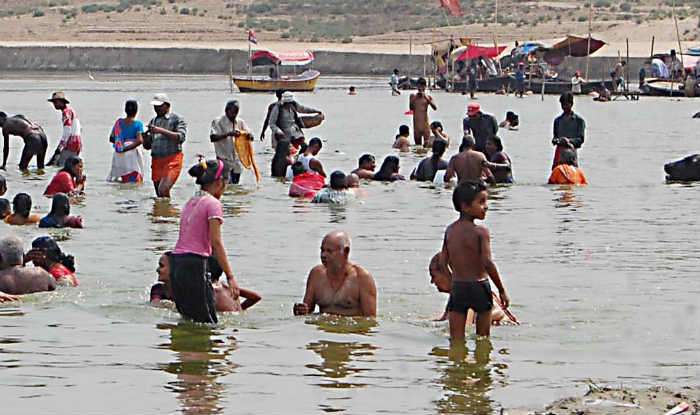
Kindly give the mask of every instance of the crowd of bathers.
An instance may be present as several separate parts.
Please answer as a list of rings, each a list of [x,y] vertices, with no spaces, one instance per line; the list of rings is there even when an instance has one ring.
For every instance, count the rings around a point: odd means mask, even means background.
[[[452,142],[439,121],[428,122],[428,110],[437,108],[434,99],[425,92],[425,82],[419,79],[417,92],[409,97],[409,114],[413,115],[414,151],[433,153],[419,162],[410,175],[412,180],[448,183],[456,176],[453,204],[461,218],[447,228],[443,248],[431,261],[432,280],[440,291],[451,293],[444,317],[449,315],[452,337],[464,336],[451,328],[473,320],[480,334],[487,334],[492,321],[518,321],[507,311],[509,298],[489,254],[487,229],[473,222],[486,217],[486,183],[513,183],[512,164],[497,133],[499,128],[517,129],[521,120],[511,111],[500,124],[473,102],[468,105],[459,152],[447,162],[442,158]],[[186,171],[200,188],[182,209],[177,244],[158,259],[158,281],[150,290],[150,300],[154,305],[173,304],[183,316],[205,324],[218,322],[217,312],[242,311],[262,300],[258,293],[239,287],[228,258],[222,235],[224,216],[220,199],[228,185],[239,183],[244,169],[251,169],[259,182],[261,176],[253,152],[253,133],[239,116],[240,103],[236,99],[225,103],[224,114],[211,121],[210,138],[217,158],[208,160],[203,157]],[[291,92],[277,91],[277,99],[268,108],[260,140],[270,128],[273,153],[270,175],[290,181],[289,196],[307,198],[318,203],[346,203],[358,196],[360,183],[371,180],[389,182],[407,179],[400,172],[399,157],[389,154],[378,169],[374,155],[363,154],[352,172],[334,171],[328,174],[318,156],[324,145],[318,136],[306,141],[306,130],[320,124],[326,118],[321,111],[299,104]],[[186,119],[172,111],[171,99],[161,92],[150,101],[156,115],[146,126],[138,119],[138,102],[129,99],[124,106],[125,116],[116,120],[108,138],[114,151],[108,180],[123,183],[142,183],[145,177],[143,151],[151,151],[151,178],[156,196],[167,198],[180,175],[184,163],[183,148],[187,135]],[[43,195],[52,198],[51,211],[43,218],[33,213],[31,196],[18,192],[11,202],[0,198],[0,214],[7,225],[37,225],[42,228],[83,227],[83,218],[70,215],[71,199],[84,194],[87,183],[80,154],[82,147],[79,120],[64,92],[53,92],[49,100],[62,116],[62,136],[48,164],[61,167],[49,182]],[[370,317],[376,315],[376,287],[371,273],[349,260],[350,236],[344,232],[330,232],[321,243],[321,263],[310,271],[304,299],[293,307],[295,315],[313,313],[317,306],[322,313]],[[0,242],[0,300],[23,294],[54,289],[56,284],[77,285],[74,257],[64,254],[56,241],[46,236],[34,240],[28,253],[17,238],[7,237]],[[585,121],[573,111],[573,95],[564,93],[560,98],[563,113],[555,120],[552,144],[556,147],[550,183],[586,184],[585,176],[578,166],[577,150],[584,142]],[[25,140],[18,168],[25,172],[34,157],[38,168],[43,170],[48,140],[43,128],[22,115],[9,116],[0,112],[4,140],[2,169],[6,169],[11,134]],[[410,128],[402,124],[392,146],[400,152],[411,151]],[[0,175],[0,197],[8,191],[5,179]],[[464,261],[464,250],[482,253]],[[490,292],[489,276],[498,289],[499,295]],[[476,240],[463,237],[474,233]],[[476,317],[467,317],[470,309]]]

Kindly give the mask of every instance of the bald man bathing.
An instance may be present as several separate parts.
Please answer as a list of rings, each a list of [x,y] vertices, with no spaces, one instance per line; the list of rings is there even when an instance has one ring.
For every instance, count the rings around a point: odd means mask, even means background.
[[[326,234],[321,245],[321,263],[313,268],[309,274],[303,302],[295,304],[293,310],[295,315],[306,315],[314,312],[317,304],[321,313],[347,316],[357,316],[372,317],[376,316],[376,286],[373,278],[364,268],[349,261],[350,245],[350,239],[346,232],[337,231]]]

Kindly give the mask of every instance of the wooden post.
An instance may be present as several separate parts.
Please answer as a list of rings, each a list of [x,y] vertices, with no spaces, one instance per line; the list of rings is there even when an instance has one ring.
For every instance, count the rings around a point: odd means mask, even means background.
[[[586,62],[585,79],[588,80],[589,78],[590,56],[591,52],[592,28],[592,20],[593,6],[593,2],[594,1],[590,0],[589,7],[589,21],[588,40],[587,51]]]
[[[629,58],[629,40],[630,39],[626,38],[626,73],[625,88],[625,92],[629,92],[630,72],[630,68],[629,70],[630,65]]]
[[[230,56],[229,69],[230,92],[233,93],[234,91],[233,72],[233,57],[232,55]]]

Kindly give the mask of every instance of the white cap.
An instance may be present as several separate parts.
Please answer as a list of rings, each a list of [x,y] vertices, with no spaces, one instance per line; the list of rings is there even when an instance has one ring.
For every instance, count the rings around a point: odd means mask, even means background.
[[[294,102],[294,97],[293,93],[287,91],[282,94],[281,101],[283,103],[289,103]]]
[[[154,106],[160,106],[164,104],[165,103],[170,104],[170,101],[168,96],[164,93],[157,93],[159,94],[155,94],[151,103]]]

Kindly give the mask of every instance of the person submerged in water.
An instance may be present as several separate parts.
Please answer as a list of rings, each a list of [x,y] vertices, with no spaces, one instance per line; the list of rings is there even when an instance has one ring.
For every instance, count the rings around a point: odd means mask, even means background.
[[[432,148],[432,143],[436,140],[442,140],[446,142],[446,147],[449,148],[450,144],[450,138],[444,130],[442,123],[439,121],[434,121],[430,123],[431,137],[424,145],[425,148]]]
[[[354,193],[348,190],[347,183],[347,176],[341,171],[335,171],[331,174],[330,181],[330,185],[320,190],[313,198],[312,203],[346,204],[349,201],[354,197]]]
[[[9,200],[4,198],[0,198],[0,220],[3,220],[11,214],[11,205]]]
[[[65,161],[63,169],[62,169],[54,176],[44,192],[44,196],[51,197],[57,193],[64,193],[72,196],[81,194],[84,192],[86,183],[86,177],[83,172],[83,161],[78,157],[70,157]]]
[[[489,181],[499,184],[506,183],[512,183],[514,182],[512,174],[512,162],[509,156],[504,152],[504,148],[500,137],[495,136],[488,139],[486,145],[486,154],[487,158],[490,163],[489,168],[490,173],[489,177]]]
[[[321,263],[311,269],[307,281],[305,294],[302,302],[294,305],[293,309],[294,315],[306,315],[314,312],[318,304],[321,313],[348,316],[376,317],[376,286],[372,275],[362,267],[349,260],[351,242],[347,233],[340,231],[334,231],[325,236],[321,245]]]
[[[373,176],[373,180],[378,181],[385,181],[390,182],[402,180],[405,180],[405,177],[399,174],[400,168],[399,162],[400,162],[398,157],[392,155],[386,157],[383,162],[378,172]]]
[[[434,284],[439,292],[450,294],[452,282],[452,273],[445,263],[442,259],[442,252],[437,252],[430,261],[429,270],[432,284]],[[494,305],[491,315],[491,321],[492,325],[519,325],[520,323],[516,317],[508,310],[504,309],[500,299],[497,294],[492,292]],[[472,309],[469,309],[467,316],[467,325],[472,325],[476,324],[476,315]],[[449,311],[446,308],[442,316],[435,321],[443,321],[447,320]]]
[[[321,139],[317,137],[313,137],[309,142],[308,146],[302,145],[301,154],[298,154],[297,161],[301,162],[306,172],[316,172],[322,176],[327,177],[322,164],[317,157],[323,146]]]
[[[547,184],[570,185],[588,185],[587,179],[582,169],[578,167],[578,164],[576,158],[576,153],[572,151],[564,151],[561,155],[559,164],[552,171]]]
[[[41,219],[39,223],[39,228],[83,228],[83,224],[82,217],[78,216],[70,216],[70,201],[67,195],[62,193],[58,193],[53,196],[51,210],[48,215]]]
[[[59,285],[65,285],[74,287],[79,285],[79,281],[75,275],[76,270],[74,256],[63,253],[56,241],[49,236],[44,236],[35,239],[32,243],[32,248],[25,256],[25,261],[31,261],[37,267],[39,267],[49,272]]]
[[[500,123],[499,126],[501,128],[506,128],[510,130],[519,130],[519,115],[512,111],[507,111],[506,115],[505,120]]]
[[[475,146],[475,142],[471,135],[465,135],[460,148],[460,152],[452,157],[449,162],[444,177],[444,182],[447,183],[456,175],[459,183],[482,180],[487,178],[489,174],[489,163],[484,153],[474,150]]]
[[[238,312],[246,310],[256,304],[261,300],[261,296],[255,292],[244,288],[240,288],[240,296],[245,299],[242,304],[239,299],[234,299],[229,289],[219,282],[220,277],[224,272],[213,257],[208,260],[209,276],[213,288],[217,312]],[[150,293],[150,303],[154,306],[161,306],[163,301],[169,301],[174,302],[174,299],[170,282],[170,260],[171,252],[168,251],[161,255],[158,262],[158,266],[157,270],[158,280],[151,288]]]
[[[488,209],[487,203],[488,195],[484,182],[462,182],[455,188],[452,199],[455,210],[460,213],[460,218],[446,228],[442,250],[443,269],[452,269],[450,298],[448,304],[450,337],[452,341],[464,341],[468,310],[472,310],[477,314],[476,323],[476,333],[480,336],[489,336],[490,332],[493,301],[489,280],[490,278],[498,290],[504,310],[509,307],[510,301],[497,268],[491,257],[490,233],[485,226],[475,224],[474,220],[484,220]]]
[[[428,181],[432,182],[439,171],[447,169],[448,164],[442,157],[446,150],[447,144],[444,140],[438,139],[432,143],[432,153],[431,157],[423,159],[410,175],[411,180],[424,181]]]
[[[294,197],[313,198],[319,190],[321,190],[325,185],[325,178],[314,171],[310,172],[305,171],[302,162],[295,162],[292,166],[292,171],[294,176],[290,185],[289,192],[289,197]]]
[[[40,220],[40,216],[36,214],[31,214],[32,204],[31,196],[25,193],[18,193],[13,199],[12,203],[13,209],[12,213],[4,218],[5,223],[12,225],[36,225]]]
[[[24,251],[22,241],[13,236],[8,236],[0,240],[0,292],[6,293],[12,295],[20,295],[48,291],[54,291],[56,288],[55,279],[45,270],[38,267],[26,267],[24,264]]]
[[[277,141],[274,155],[271,162],[271,177],[285,178],[287,171],[287,167],[291,165],[294,161],[291,155],[291,146],[289,140],[281,139]]]
[[[409,135],[410,133],[408,125],[400,125],[398,134],[395,136],[395,140],[391,148],[397,149],[402,152],[406,152],[410,151],[410,144]]]
[[[358,168],[351,172],[356,175],[361,179],[368,179],[370,180],[374,178],[375,171],[376,167],[376,161],[375,157],[371,154],[363,154],[359,159],[358,164]]]

